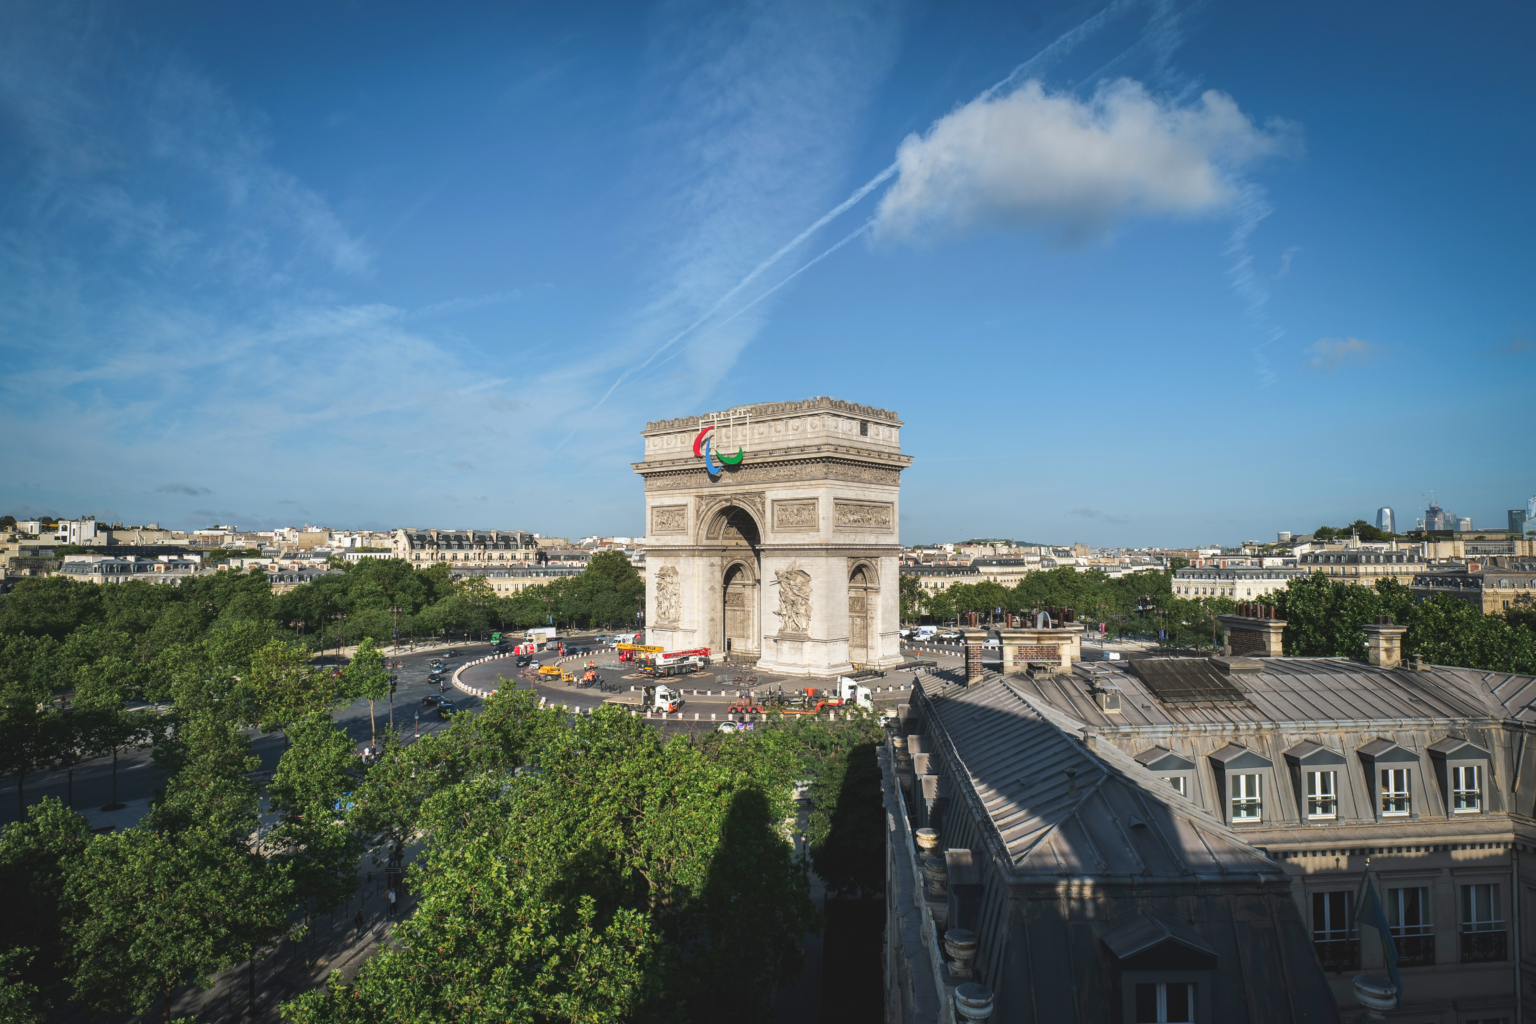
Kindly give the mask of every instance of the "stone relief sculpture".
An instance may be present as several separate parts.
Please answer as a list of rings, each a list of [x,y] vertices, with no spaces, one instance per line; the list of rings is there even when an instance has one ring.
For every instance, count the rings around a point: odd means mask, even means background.
[[[681,590],[677,568],[668,566],[660,569],[656,573],[656,626],[676,626],[679,622],[681,610]]]
[[[887,504],[871,504],[844,502],[836,502],[834,506],[836,527],[846,529],[868,528],[887,532],[892,527],[893,515],[892,506]]]
[[[779,588],[779,602],[776,614],[781,618],[780,634],[807,634],[811,613],[811,576],[803,570],[793,568],[774,572]]]
[[[818,509],[816,500],[807,501],[774,501],[775,529],[815,529],[818,525]]]
[[[685,532],[687,527],[687,506],[663,506],[652,508],[652,532],[657,534],[664,533],[676,533]]]

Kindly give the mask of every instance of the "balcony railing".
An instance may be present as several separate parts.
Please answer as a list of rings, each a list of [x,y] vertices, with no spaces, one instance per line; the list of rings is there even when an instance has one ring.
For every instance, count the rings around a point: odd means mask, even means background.
[[[1507,931],[1497,931],[1462,931],[1460,938],[1461,963],[1492,962],[1507,960]]]
[[[1433,965],[1435,961],[1434,935],[1430,934],[1421,935],[1407,935],[1394,937],[1399,965],[1404,966],[1418,966]]]
[[[1327,971],[1338,971],[1357,970],[1360,965],[1360,943],[1358,939],[1344,939],[1340,940],[1315,941],[1314,946],[1321,964]]]

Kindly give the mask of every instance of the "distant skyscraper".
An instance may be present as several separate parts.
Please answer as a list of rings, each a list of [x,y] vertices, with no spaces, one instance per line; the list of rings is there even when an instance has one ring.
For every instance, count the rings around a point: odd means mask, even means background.
[[[1473,528],[1473,520],[1469,517],[1455,517],[1455,529],[1460,532],[1470,532]]]
[[[1376,525],[1378,529],[1388,533],[1395,533],[1394,520],[1394,513],[1391,507],[1384,506],[1378,509],[1376,517]]]
[[[1523,533],[1528,517],[1527,510],[1523,509],[1513,509],[1508,511],[1508,529],[1510,533]]]
[[[1441,507],[1432,502],[1426,510],[1424,521],[1424,528],[1428,530],[1441,530],[1452,528],[1447,522],[1447,515]]]

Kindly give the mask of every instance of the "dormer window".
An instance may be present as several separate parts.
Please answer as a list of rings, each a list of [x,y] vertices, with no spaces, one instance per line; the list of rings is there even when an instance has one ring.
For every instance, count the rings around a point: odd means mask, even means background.
[[[1135,756],[1136,760],[1148,768],[1162,782],[1166,784],[1181,796],[1187,799],[1194,799],[1194,788],[1193,777],[1195,769],[1194,762],[1159,746],[1155,746]]]
[[[1273,763],[1266,758],[1241,744],[1229,744],[1210,755],[1218,780],[1218,785],[1224,790],[1223,797],[1228,824],[1257,824],[1265,819],[1264,804],[1267,788],[1273,784]]]
[[[1414,804],[1415,792],[1420,798],[1426,795],[1414,773],[1420,762],[1418,754],[1389,740],[1376,739],[1359,750],[1367,771],[1367,778],[1374,793],[1375,813],[1378,819],[1415,816],[1418,812]]]
[[[1448,737],[1428,747],[1434,762],[1436,776],[1449,812],[1452,816],[1484,813],[1487,809],[1494,790],[1488,785],[1492,761],[1490,752],[1462,738]]]

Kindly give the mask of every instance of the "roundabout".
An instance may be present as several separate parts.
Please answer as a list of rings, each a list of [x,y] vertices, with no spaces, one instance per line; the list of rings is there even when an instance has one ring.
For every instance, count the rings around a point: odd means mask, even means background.
[[[492,656],[466,664],[454,672],[450,683],[464,693],[486,698],[506,687],[533,691],[546,705],[561,706],[576,714],[589,714],[605,704],[631,704],[635,713],[644,713],[638,705],[647,685],[664,684],[684,700],[681,707],[672,713],[648,712],[645,716],[670,731],[716,728],[722,722],[763,722],[777,716],[814,717],[844,716],[849,711],[814,706],[788,707],[778,695],[801,693],[807,685],[817,689],[836,689],[837,678],[819,679],[759,672],[754,675],[725,676],[718,670],[655,680],[648,676],[629,672],[612,655],[563,659],[597,668],[603,688],[552,682],[516,669],[513,656]],[[864,680],[876,711],[891,710],[908,701],[915,675],[895,667],[884,676]],[[695,682],[714,682],[714,687],[691,685]]]

